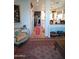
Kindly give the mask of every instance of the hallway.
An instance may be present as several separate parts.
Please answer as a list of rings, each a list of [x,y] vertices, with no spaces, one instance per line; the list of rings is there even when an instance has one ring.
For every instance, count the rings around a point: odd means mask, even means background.
[[[38,37],[37,36],[35,31],[36,27],[34,28],[31,38],[40,38],[45,38],[45,32],[44,28],[40,26],[40,35],[39,33]]]

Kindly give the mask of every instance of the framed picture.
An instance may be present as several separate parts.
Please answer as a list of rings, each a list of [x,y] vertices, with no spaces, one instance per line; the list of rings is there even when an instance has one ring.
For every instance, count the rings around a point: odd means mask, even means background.
[[[14,22],[16,23],[20,22],[20,10],[19,5],[14,5]]]

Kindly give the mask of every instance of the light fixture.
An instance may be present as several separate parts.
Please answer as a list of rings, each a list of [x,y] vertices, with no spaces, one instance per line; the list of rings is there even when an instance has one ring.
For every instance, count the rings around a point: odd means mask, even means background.
[[[36,1],[39,2],[39,0]]]

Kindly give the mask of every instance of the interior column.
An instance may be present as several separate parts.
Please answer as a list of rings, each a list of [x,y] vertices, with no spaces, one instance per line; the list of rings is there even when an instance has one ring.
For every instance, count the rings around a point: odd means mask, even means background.
[[[45,35],[46,37],[50,37],[50,23],[51,15],[50,6],[51,8],[50,2],[51,4],[50,0],[45,0]]]

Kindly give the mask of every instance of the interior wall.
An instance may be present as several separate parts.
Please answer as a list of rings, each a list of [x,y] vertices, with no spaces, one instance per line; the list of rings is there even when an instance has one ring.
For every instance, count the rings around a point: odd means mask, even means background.
[[[50,23],[49,25],[51,17],[50,5],[51,7],[50,2],[50,0],[45,0],[45,35],[46,37],[50,37]]]
[[[26,25],[26,26],[29,30],[31,36],[33,28],[33,26],[32,21],[33,23],[32,18],[32,14],[30,4],[30,0],[15,0],[14,3],[15,4],[20,6],[20,23],[16,26],[16,23],[15,26],[16,27],[20,26],[21,24],[21,26]]]
[[[45,30],[45,12],[43,11],[41,11],[41,25]]]
[[[17,5],[19,5],[20,7],[20,16],[21,16],[21,0],[17,1],[19,0],[14,0],[14,4]],[[21,21],[21,17],[20,18],[20,22],[18,23],[14,23],[14,28],[18,28],[22,27]]]

